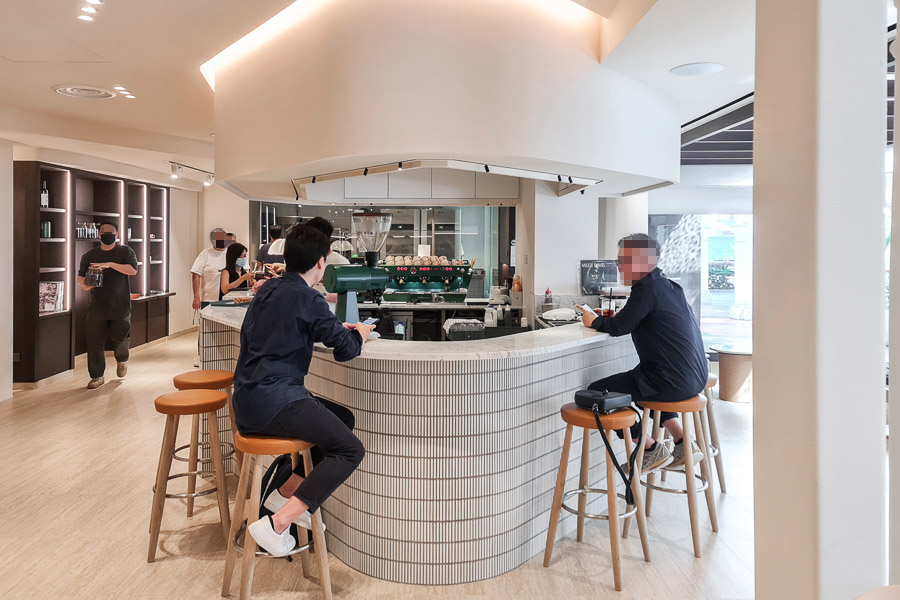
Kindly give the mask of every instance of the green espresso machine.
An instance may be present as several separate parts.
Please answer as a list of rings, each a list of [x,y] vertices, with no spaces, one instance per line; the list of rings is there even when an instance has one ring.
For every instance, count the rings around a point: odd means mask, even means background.
[[[384,293],[384,299],[388,301],[417,303],[422,302],[464,302],[467,296],[467,289],[472,277],[472,265],[467,261],[457,261],[457,264],[386,265],[390,278]]]
[[[378,305],[381,301],[383,293],[390,279],[387,269],[378,266],[381,251],[391,227],[392,213],[356,213],[351,216],[356,233],[359,249],[365,252],[366,265],[327,265],[322,281],[327,292],[338,294],[336,316],[344,322],[355,323],[359,321],[358,293],[368,293]]]

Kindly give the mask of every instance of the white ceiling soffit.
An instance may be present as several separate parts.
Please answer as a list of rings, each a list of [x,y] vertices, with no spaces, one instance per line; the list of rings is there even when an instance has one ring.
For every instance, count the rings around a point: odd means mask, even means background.
[[[190,0],[154,0],[150,2],[108,1],[99,6],[92,22],[76,20],[80,4],[66,0],[31,0],[5,3],[0,25],[0,102],[5,105],[72,119],[95,121],[114,126],[209,141],[213,128],[213,95],[197,68],[200,64],[290,4],[292,0]],[[117,98],[98,100],[67,98],[55,92],[53,87],[68,84],[86,85],[110,89],[123,85],[136,99]]]
[[[755,13],[755,0],[679,0],[655,3],[602,62],[605,66],[671,95],[680,103],[682,124],[754,91]],[[675,66],[698,62],[716,62],[725,65],[725,70],[715,74],[696,77],[677,77],[668,72]]]
[[[610,17],[611,14],[620,0],[572,0],[577,3],[605,17]]]

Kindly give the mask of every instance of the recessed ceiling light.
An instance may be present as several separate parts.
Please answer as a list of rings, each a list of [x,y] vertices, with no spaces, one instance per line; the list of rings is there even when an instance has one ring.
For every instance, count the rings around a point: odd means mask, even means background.
[[[96,9],[90,6],[86,6],[81,8],[81,11],[92,14],[94,14],[98,11]]]
[[[113,89],[117,91],[124,91],[127,89],[121,86],[115,86]]]
[[[97,99],[110,99],[115,97],[116,93],[110,90],[93,86],[81,85],[63,85],[54,87],[55,91],[62,95],[78,98]]]
[[[130,94],[126,94],[125,97],[131,99],[133,99],[137,97],[135,96]]]
[[[700,62],[696,63],[691,63],[680,65],[670,69],[670,73],[677,76],[700,76],[713,74],[721,71],[726,67],[722,64],[713,62]]]
[[[86,1],[90,4],[98,5],[102,4],[102,0],[88,0]]]
[[[86,15],[79,15],[78,14],[77,19],[85,21],[94,21],[93,17],[90,16],[85,14]]]

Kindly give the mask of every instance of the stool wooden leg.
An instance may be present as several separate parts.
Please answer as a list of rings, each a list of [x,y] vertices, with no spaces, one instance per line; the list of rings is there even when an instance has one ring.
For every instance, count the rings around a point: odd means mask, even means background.
[[[623,430],[626,453],[625,454],[625,464],[628,464],[629,458],[632,452],[634,444],[631,439],[630,431],[626,429],[627,430]],[[629,534],[631,519],[631,517],[625,517],[622,533],[622,538],[627,539]],[[639,469],[636,473],[635,478],[639,477]],[[627,505],[627,510],[631,509],[632,505]]]
[[[216,489],[220,518],[227,545],[230,526],[227,486],[221,452],[221,447],[218,429],[214,426],[216,421],[214,411],[208,414],[208,422],[211,424],[209,437],[210,443],[210,452],[214,468]]]
[[[246,600],[250,598],[257,545],[248,529],[244,537],[244,546],[242,559],[240,600]],[[258,508],[260,503],[261,487],[263,468],[259,456],[257,456],[252,469],[252,484],[250,502],[250,516],[248,516],[248,526],[258,519]]]
[[[711,389],[707,391],[710,393],[707,403],[707,407],[706,414],[708,422],[709,435],[707,441],[717,448],[719,454],[715,457],[716,469],[721,493],[726,493],[725,477],[722,453],[718,432],[715,414],[714,403],[712,399]]]
[[[192,415],[192,421],[189,456],[188,467],[189,472],[193,472],[197,471],[198,459],[199,431],[200,419],[200,414]],[[192,475],[187,478],[187,491],[190,495],[196,492],[196,475]],[[194,498],[188,496],[187,501],[187,517],[192,517],[194,505]]]
[[[693,439],[691,423],[692,419],[688,418],[691,413],[682,413],[684,433],[683,441],[685,452],[685,459],[684,463],[686,476],[686,486],[693,543],[694,549],[694,553],[697,558],[701,557],[699,530],[698,503],[696,491],[696,483],[692,453],[692,439]]]
[[[234,516],[232,521],[228,539],[226,541],[226,563],[221,596],[225,597],[229,595],[235,560],[237,556],[237,549],[233,547],[233,542],[246,516],[246,503],[247,491],[250,486],[250,472],[251,456],[242,463],[236,495],[234,510]],[[245,530],[245,537],[250,536]]]
[[[583,427],[583,437],[579,484],[579,489],[586,489],[588,485],[590,453],[590,430]],[[585,517],[579,515],[577,518],[577,534],[576,538],[579,543],[583,540]],[[583,513],[587,511],[587,494],[580,494],[578,501],[578,510]]]
[[[714,532],[718,532],[717,518],[711,470],[710,452],[708,443],[704,434],[702,424],[702,415],[698,412],[694,412],[694,422],[698,444],[704,456],[700,463],[701,474],[707,482],[707,487],[705,494],[712,530]]]
[[[612,457],[607,454],[606,459],[607,470],[608,506],[608,516],[611,556],[614,576],[615,590],[620,592],[622,588],[621,579],[620,550],[619,527],[618,498],[616,491],[616,471],[613,465]],[[608,435],[613,433],[609,430]]]
[[[320,584],[324,600],[332,600],[332,589],[328,556],[321,514],[321,509],[311,514],[312,528],[312,533],[318,560]],[[310,452],[311,451],[307,450],[302,452],[304,463],[304,470],[307,476],[313,471],[313,465]]]
[[[569,454],[573,430],[573,425],[568,423],[561,452],[560,464],[552,504],[543,564],[544,567],[549,567],[560,515],[562,503],[562,497],[564,492]]]
[[[151,514],[150,541],[148,556],[148,563],[152,563],[155,558],[167,488],[167,481],[171,468],[174,452],[179,417],[175,415],[167,415],[165,430],[162,444],[158,468],[156,484]]]
[[[652,439],[658,442],[659,434],[661,428],[659,422],[659,415],[657,414],[653,420]],[[646,504],[646,517],[650,516],[651,507],[653,495],[653,489],[648,487],[646,491],[646,496],[645,500]],[[647,479],[648,484],[652,485],[655,484],[656,478],[656,470],[648,474]],[[649,412],[650,411],[645,409],[643,416],[644,421],[648,420]]]
[[[661,473],[660,478],[661,482],[666,482],[667,478],[667,475],[668,471],[664,469]],[[663,441],[665,441],[671,438],[672,437],[668,430],[665,430],[663,434]]]
[[[300,553],[300,557],[303,576],[305,578],[309,578],[312,572],[311,570],[310,555],[309,548]],[[297,529],[301,539],[297,539],[300,546],[307,545],[310,539],[310,531],[303,527],[298,527]],[[299,465],[301,459],[299,453],[295,452],[291,453],[292,467],[295,468]]]
[[[645,510],[643,498],[643,491],[640,482],[643,453],[643,445],[636,456],[635,475],[632,482],[632,488],[636,509],[635,513],[642,545],[643,554],[646,562],[650,562],[649,541]],[[626,436],[630,434],[625,430]]]

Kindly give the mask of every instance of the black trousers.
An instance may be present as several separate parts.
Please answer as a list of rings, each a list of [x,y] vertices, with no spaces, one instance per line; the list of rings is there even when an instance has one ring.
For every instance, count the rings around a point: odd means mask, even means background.
[[[642,400],[653,401],[666,401],[665,397],[661,398],[659,394],[648,394],[642,393],[634,371],[623,372],[599,380],[589,385],[588,390],[606,390],[612,392],[625,393],[630,394],[633,403],[639,405]],[[670,419],[677,418],[678,414],[673,412],[661,412],[659,419],[660,425]],[[631,429],[632,439],[639,439],[641,432],[641,426],[636,423]],[[687,393],[683,394],[677,393],[667,394],[667,396],[680,399],[687,399],[697,394]],[[656,419],[655,411],[650,411],[650,419]],[[618,436],[622,437],[621,432],[617,432]],[[648,428],[648,438],[651,433]]]
[[[119,315],[111,315],[103,308],[92,305],[88,309],[85,325],[85,340],[87,349],[88,369],[91,378],[98,378],[103,376],[106,366],[105,351],[108,346],[112,348],[117,362],[127,362],[129,358],[130,336],[131,322],[129,313],[123,317]]]
[[[327,400],[313,397],[300,399],[285,406],[264,429],[253,433],[298,439],[314,444],[311,454],[315,467],[293,494],[308,506],[312,514],[352,473],[363,459],[365,452],[362,444],[352,432],[355,420],[350,410]],[[301,460],[293,471],[303,477],[304,472]]]

